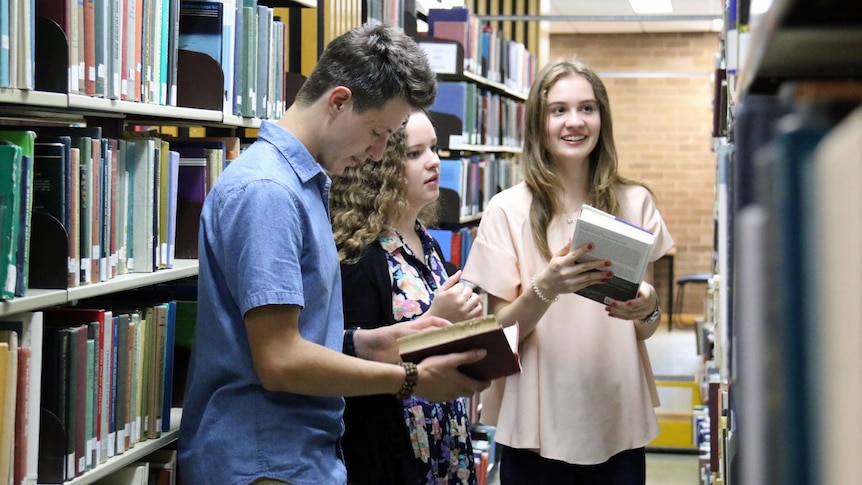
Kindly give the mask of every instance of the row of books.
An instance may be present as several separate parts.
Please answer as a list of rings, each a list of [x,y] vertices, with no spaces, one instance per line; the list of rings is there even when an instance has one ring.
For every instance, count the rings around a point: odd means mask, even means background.
[[[170,429],[170,417],[173,400],[174,330],[177,324],[177,302],[152,303],[123,302],[112,309],[58,308],[3,317],[0,323],[0,412],[2,416],[0,455],[0,479],[5,483],[58,483],[77,477],[141,442],[158,437]]]
[[[862,388],[850,377],[861,361],[856,342],[861,335],[856,326],[843,324],[860,309],[858,294],[862,289],[857,245],[862,241],[862,227],[857,218],[860,196],[860,143],[862,132],[862,90],[856,82],[807,80],[784,84],[781,97],[747,95],[738,106],[733,148],[720,163],[725,165],[729,197],[719,208],[726,214],[733,250],[728,254],[733,272],[728,289],[734,310],[727,338],[740,344],[730,347],[731,375],[736,375],[734,400],[738,417],[739,441],[746,446],[744,477],[774,477],[783,484],[836,483],[858,464],[852,449],[861,423],[853,410],[862,402]],[[762,403],[765,396],[777,396],[769,407]]]
[[[427,17],[428,33],[431,37],[456,41],[464,47],[464,70],[486,78],[493,82],[502,84],[515,92],[526,93],[533,83],[537,65],[536,57],[527,50],[524,44],[505,38],[497,28],[491,25],[482,25],[474,13],[465,7],[458,7],[447,9],[429,9]]]
[[[440,246],[445,260],[453,264],[458,268],[462,268],[466,261],[469,254],[470,248],[475,237],[477,229],[475,226],[466,226],[456,230],[444,229],[429,229],[430,232]]]
[[[474,420],[471,429],[471,437],[473,448],[475,467],[477,475],[477,485],[484,485],[488,483],[488,474],[497,463],[498,459],[496,451],[495,434],[496,429],[492,426],[477,424]]]
[[[193,90],[215,85],[224,112],[245,117],[278,118],[285,107],[284,83],[286,67],[284,62],[287,44],[286,26],[270,7],[257,5],[257,0],[92,0],[80,1],[58,0],[35,0],[35,12],[30,12],[28,22],[33,23],[36,16],[52,20],[64,35],[68,52],[68,68],[65,72],[57,71],[55,75],[67,77],[67,92],[111,99],[134,101],[159,105],[182,106],[184,89],[178,85],[178,71],[195,68],[179,63],[183,50],[203,54],[221,70],[221,79],[195,79]],[[15,4],[25,4],[28,0],[9,0]]]
[[[478,216],[493,195],[515,184],[520,178],[516,162],[513,158],[495,154],[475,154],[455,159],[442,159],[440,169],[440,188],[453,191],[457,198],[457,211],[450,216],[448,210],[444,207],[441,218],[440,223],[445,225],[458,224],[462,218],[474,216]],[[441,196],[442,204],[446,204],[445,198]]]
[[[95,482],[96,485],[174,485],[177,481],[177,451],[172,449],[161,449],[150,454],[140,460],[126,466],[106,477]]]
[[[23,296],[27,288],[66,288],[106,281],[122,274],[148,272],[172,267],[175,258],[193,259],[197,258],[197,230],[203,199],[225,164],[239,154],[239,139],[234,137],[195,139],[162,139],[153,134],[131,133],[120,139],[103,137],[100,127],[17,127],[0,132],[0,139],[9,143],[0,147],[0,224],[3,236],[0,240],[0,268],[7,284],[0,300]],[[63,268],[44,268],[46,258],[58,254],[64,262]],[[52,270],[48,277],[41,276],[45,270]]]
[[[0,2],[0,36],[3,40],[0,44],[0,88],[34,89],[35,20],[32,14],[32,3],[28,0],[6,0]]]
[[[516,148],[522,146],[525,107],[522,102],[482,87],[473,82],[461,81],[439,81],[438,86],[438,93],[433,104],[429,109],[434,112],[449,114],[455,116],[461,123],[461,130],[442,142],[447,146],[453,146],[465,144],[502,146]]]

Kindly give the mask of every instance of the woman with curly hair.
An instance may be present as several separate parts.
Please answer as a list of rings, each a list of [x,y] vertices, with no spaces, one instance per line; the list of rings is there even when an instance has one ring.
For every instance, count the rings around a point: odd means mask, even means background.
[[[345,340],[349,342],[350,333],[411,320],[427,314],[458,321],[479,316],[483,310],[478,295],[460,282],[460,270],[450,277],[446,274],[439,246],[425,228],[434,221],[438,191],[440,161],[436,151],[438,138],[426,112],[414,110],[402,130],[392,136],[380,163],[366,163],[334,176],[330,198],[332,225],[341,264],[346,335]],[[413,396],[402,401],[391,395],[347,397],[344,416],[345,428],[342,444],[350,485],[401,484],[476,484],[467,410],[463,400],[435,403]]]
[[[501,444],[500,484],[643,484],[645,480],[645,447],[660,432],[654,411],[657,395],[644,341],[654,333],[659,322],[659,300],[652,285],[642,281],[636,299],[601,304],[573,292],[611,277],[614,270],[609,261],[577,262],[592,246],[569,247],[581,206],[586,203],[645,228],[657,236],[651,260],[663,255],[674,243],[647,186],[619,175],[608,93],[596,73],[578,59],[560,59],[542,68],[530,90],[525,109],[525,141],[521,158],[524,181],[495,195],[486,207],[464,269],[464,277],[487,292],[489,309],[503,325],[515,322],[520,324],[522,373],[495,381],[483,395],[483,423],[496,425],[495,440]]]

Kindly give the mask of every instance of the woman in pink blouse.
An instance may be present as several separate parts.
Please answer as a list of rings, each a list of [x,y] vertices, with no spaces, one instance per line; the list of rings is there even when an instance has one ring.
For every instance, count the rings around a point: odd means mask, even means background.
[[[524,181],[494,196],[486,208],[462,276],[488,293],[488,311],[505,324],[520,323],[522,373],[495,382],[483,395],[482,421],[497,426],[496,440],[501,446],[500,484],[645,484],[645,446],[658,434],[656,390],[644,342],[656,330],[660,316],[658,298],[652,284],[642,282],[636,299],[602,304],[572,293],[609,277],[615,268],[604,261],[582,264],[575,263],[590,247],[569,248],[580,206],[586,203],[645,228],[657,235],[652,260],[658,259],[674,244],[648,187],[619,175],[608,94],[598,76],[579,59],[554,61],[540,71],[526,101],[525,143],[521,159]]]

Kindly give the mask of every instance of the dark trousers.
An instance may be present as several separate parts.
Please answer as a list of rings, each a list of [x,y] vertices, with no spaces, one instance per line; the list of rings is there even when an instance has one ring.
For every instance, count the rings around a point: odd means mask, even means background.
[[[645,448],[641,448],[623,451],[611,457],[607,462],[596,465],[577,465],[545,458],[532,451],[507,447],[497,444],[501,452],[499,476],[501,485],[644,485],[646,480]]]

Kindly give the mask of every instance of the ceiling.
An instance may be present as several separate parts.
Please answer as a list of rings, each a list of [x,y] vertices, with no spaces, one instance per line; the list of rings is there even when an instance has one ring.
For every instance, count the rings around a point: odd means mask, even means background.
[[[666,32],[707,31],[718,31],[712,20],[695,20],[690,17],[710,16],[720,18],[723,12],[722,0],[672,0],[673,14],[661,14],[662,20],[628,20],[646,17],[635,13],[627,0],[548,0],[550,7],[543,15],[554,16],[580,17],[576,19],[554,20],[549,23],[550,33],[643,33]],[[611,18],[618,17],[617,21]]]

